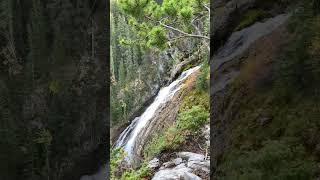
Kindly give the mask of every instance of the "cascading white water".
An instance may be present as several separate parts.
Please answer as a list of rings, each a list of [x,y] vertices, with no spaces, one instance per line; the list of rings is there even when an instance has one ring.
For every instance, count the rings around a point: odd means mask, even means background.
[[[161,108],[165,103],[171,99],[174,95],[182,86],[185,80],[194,72],[198,70],[201,67],[199,66],[193,68],[183,72],[178,79],[174,81],[168,86],[161,89],[153,102],[145,111],[140,117],[136,117],[131,123],[120,135],[116,143],[116,147],[123,147],[127,153],[130,160],[131,158],[134,144],[138,135],[141,131],[149,122],[154,116],[157,109]],[[98,172],[92,175],[85,175],[80,178],[80,180],[104,180],[107,176],[108,169],[103,165]]]
[[[156,111],[160,108],[173,97],[176,92],[182,87],[183,83],[193,72],[197,71],[200,67],[201,66],[197,66],[195,67],[183,72],[178,79],[174,81],[168,86],[161,89],[153,102],[144,112],[140,117],[136,117],[132,122],[121,134],[118,139],[116,143],[116,147],[122,147],[127,154],[129,159],[131,159],[133,152],[136,139],[139,134],[148,123],[152,120],[154,116]]]

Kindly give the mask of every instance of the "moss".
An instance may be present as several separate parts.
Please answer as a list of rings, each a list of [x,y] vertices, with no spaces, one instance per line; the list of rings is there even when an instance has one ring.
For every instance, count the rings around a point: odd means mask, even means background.
[[[238,31],[247,27],[264,18],[267,16],[267,13],[262,10],[258,9],[256,10],[249,10],[243,17],[238,25],[235,29],[235,31]]]
[[[127,171],[121,176],[121,180],[136,180],[147,179],[151,174],[151,170],[148,168],[146,163],[145,163],[137,170],[133,170]]]
[[[52,94],[56,94],[60,91],[61,87],[61,86],[59,82],[60,81],[54,80],[50,82],[49,87],[50,92],[54,93]]]

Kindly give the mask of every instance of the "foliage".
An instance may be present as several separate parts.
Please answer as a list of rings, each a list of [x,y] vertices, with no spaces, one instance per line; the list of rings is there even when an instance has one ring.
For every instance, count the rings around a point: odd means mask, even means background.
[[[276,71],[276,76],[278,80],[275,84],[279,86],[279,90],[286,91],[290,94],[289,91],[293,92],[294,91],[304,90],[311,85],[315,81],[320,80],[320,76],[319,72],[320,62],[316,52],[314,51],[317,47],[318,41],[319,23],[317,20],[318,18],[313,16],[311,8],[308,3],[300,8],[300,10],[296,12],[290,22],[288,27],[291,32],[296,35],[296,36],[284,50],[285,52],[282,58],[277,62]]]
[[[206,109],[200,106],[192,106],[192,108],[187,111],[183,112],[180,113],[178,119],[177,127],[183,131],[189,131],[193,133],[198,131],[204,124],[208,122],[209,114],[206,110]]]
[[[150,48],[155,47],[162,50],[167,46],[169,41],[171,41],[172,37],[170,37],[169,32],[174,32],[174,37],[191,37],[196,34],[197,30],[192,23],[196,21],[200,23],[205,21],[201,21],[201,19],[206,18],[207,21],[209,16],[206,8],[203,6],[208,6],[209,0],[202,1],[198,0],[165,0],[161,3],[154,0],[120,0],[119,3],[120,6],[123,11],[130,16],[129,22],[138,34],[134,42],[145,48]],[[202,34],[197,34],[204,37],[208,36],[208,32],[206,32],[204,27],[204,29],[200,29]]]
[[[112,180],[116,180],[117,178],[116,174],[119,169],[119,168],[121,165],[121,164],[124,160],[126,156],[125,151],[121,148],[115,148],[117,149],[112,149],[110,155],[110,176]]]
[[[194,106],[197,106],[202,107],[207,111],[209,112],[209,95],[207,92],[203,91],[199,91],[196,89],[195,89],[185,96],[182,104],[180,108],[179,112],[185,112],[189,110]]]
[[[262,19],[266,17],[267,14],[262,10],[256,9],[258,10],[249,10],[243,17],[239,24],[235,29],[235,31],[238,31],[247,27]]]
[[[220,179],[266,179],[264,180],[273,179],[283,180],[302,179],[312,179],[314,174],[316,171],[316,164],[309,159],[306,159],[307,152],[304,147],[298,144],[292,145],[285,141],[278,141],[268,141],[264,142],[263,146],[260,150],[255,150],[243,153],[241,152],[232,152],[225,160],[226,162],[222,165],[220,170],[222,170],[226,173],[218,178]]]
[[[171,126],[173,127],[169,127],[164,133],[160,133],[154,136],[150,142],[148,144],[144,150],[144,156],[147,160],[152,158],[153,157],[166,150],[172,150],[178,148],[180,144],[184,143],[185,141],[185,135],[182,130],[176,127],[178,126]]]
[[[139,110],[148,99],[153,95],[155,86],[161,84],[163,80],[162,76],[166,75],[166,69],[170,69],[172,65],[168,62],[159,58],[160,54],[150,50],[145,50],[140,44],[135,41],[138,35],[134,25],[137,22],[119,9],[119,5],[113,1],[111,7],[111,48],[111,77],[112,81],[111,86],[111,121],[112,127],[116,127],[128,122],[128,118],[132,116],[133,113]],[[152,41],[158,38],[163,38],[167,35],[163,34],[162,27],[155,27],[149,32],[150,36],[155,37],[144,43],[152,44],[157,43],[162,40]],[[161,59],[156,61],[155,59]]]
[[[149,47],[153,47],[153,46],[157,47],[161,49],[164,49],[166,44],[166,35],[164,29],[161,27],[154,27],[156,28],[152,28],[149,34],[149,39],[147,43],[147,44]]]
[[[146,163],[145,163],[137,170],[133,170],[127,171],[122,175],[121,180],[139,180],[149,177],[151,173],[151,170],[148,168]]]
[[[208,63],[204,63],[201,67],[201,72],[199,76],[197,77],[196,86],[197,84],[197,89],[200,91],[206,91],[210,88],[209,87],[210,74],[209,69],[210,71]]]
[[[111,167],[110,174],[111,180],[119,180],[117,179],[126,180],[139,180],[149,176],[150,174],[150,169],[148,168],[146,163],[143,163],[140,168],[136,169],[124,169],[121,167],[125,161],[126,156],[127,156],[125,152],[122,148],[116,148],[111,150],[111,154],[110,157],[111,157],[110,164],[110,169]],[[124,171],[122,172],[119,171]]]

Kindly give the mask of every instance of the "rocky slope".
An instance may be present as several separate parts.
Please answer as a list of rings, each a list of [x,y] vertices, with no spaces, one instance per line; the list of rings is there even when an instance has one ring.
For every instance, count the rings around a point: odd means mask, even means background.
[[[318,62],[318,57],[311,54],[312,45],[306,46],[310,41],[314,43],[319,42],[309,35],[318,30],[306,28],[316,26],[312,23],[308,24],[305,19],[313,21],[315,15],[310,15],[310,7],[308,2],[297,5],[300,9],[283,14],[281,10],[288,9],[289,3],[285,6],[277,1],[269,3],[269,7],[275,7],[277,11],[267,8],[259,1],[243,1],[237,5],[231,6],[233,1],[226,3],[218,1],[216,5],[217,13],[218,24],[214,30],[218,43],[211,59],[211,132],[211,179],[234,179],[278,179],[288,179],[292,178],[305,179],[314,179],[318,155],[312,155],[306,152],[318,152],[303,138],[315,136],[314,132],[310,126],[316,124],[315,117],[319,117],[319,111],[313,109],[311,115],[303,117],[298,114],[305,109],[312,109],[308,103],[317,104],[318,95],[312,91],[307,90],[310,88],[316,91],[320,87],[311,85],[317,81],[318,74],[308,75],[308,71],[302,68],[307,67],[314,70],[319,66],[307,64],[309,60]],[[236,24],[241,24],[248,19],[234,17],[232,7],[237,6],[240,14],[247,14],[245,12],[261,10],[266,11],[270,14],[261,19],[256,19],[247,26],[235,31]],[[303,109],[297,110],[299,106],[297,102],[304,104]],[[302,76],[308,83],[295,79]],[[309,125],[304,126],[302,122],[308,119]],[[254,2],[260,2],[261,4],[254,5]],[[233,27],[228,30],[228,24]],[[299,144],[299,150],[294,149]],[[302,133],[309,130],[311,133]],[[230,22],[226,22],[229,17]],[[318,144],[314,142],[310,144]]]

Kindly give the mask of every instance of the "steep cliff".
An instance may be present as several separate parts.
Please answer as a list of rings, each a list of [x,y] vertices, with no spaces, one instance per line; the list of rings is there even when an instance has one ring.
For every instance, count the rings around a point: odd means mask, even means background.
[[[101,164],[105,164],[108,156],[106,149],[108,129],[108,82],[107,41],[106,27],[107,28],[106,5],[103,0],[98,2],[88,1],[18,1],[14,0],[10,1],[5,0],[0,2],[1,14],[1,33],[0,96],[0,137],[0,179],[79,179],[82,174],[92,173],[97,170]]]
[[[314,139],[317,134],[319,114],[318,105],[319,73],[317,73],[319,57],[314,50],[319,42],[319,30],[318,15],[314,12],[314,2],[308,1],[299,3],[291,2],[285,5],[279,1],[268,2],[270,7],[282,7],[287,13],[277,15],[280,11],[274,14],[272,9],[265,9],[260,6],[251,6],[250,2],[242,2],[241,7],[252,7],[239,12],[243,14],[259,10],[266,12],[270,15],[263,18],[253,18],[254,13],[234,21],[234,27],[242,27],[236,28],[224,39],[218,34],[228,34],[228,30],[216,27],[218,42],[224,42],[218,45],[211,60],[211,131],[211,149],[212,153],[211,162],[211,178],[216,179],[312,179],[317,177],[318,152],[317,147],[318,141]],[[228,10],[224,11],[223,4],[220,10],[228,16],[232,16]],[[220,17],[218,12],[216,19]]]

